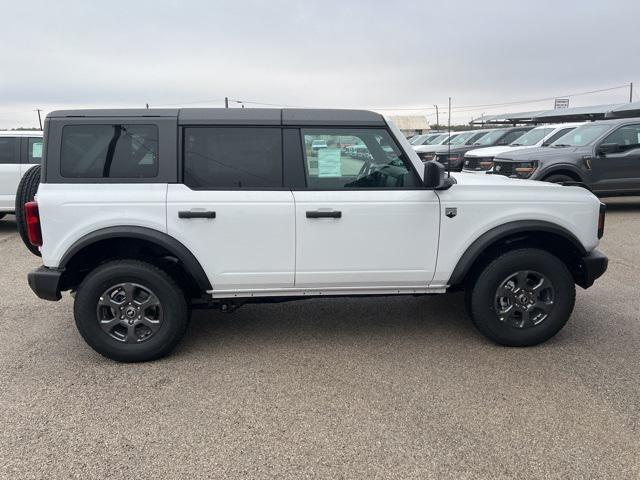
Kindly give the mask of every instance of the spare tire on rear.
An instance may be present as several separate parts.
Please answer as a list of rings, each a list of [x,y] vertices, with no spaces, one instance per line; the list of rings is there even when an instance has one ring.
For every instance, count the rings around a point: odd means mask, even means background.
[[[37,192],[40,181],[41,165],[36,165],[25,173],[20,182],[16,193],[15,214],[18,231],[27,249],[37,256],[41,256],[40,250],[29,242],[26,223],[24,215],[24,205],[28,202],[33,201]]]

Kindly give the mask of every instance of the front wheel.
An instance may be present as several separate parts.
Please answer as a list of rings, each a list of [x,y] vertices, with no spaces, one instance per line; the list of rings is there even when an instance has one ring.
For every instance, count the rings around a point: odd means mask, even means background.
[[[561,174],[552,174],[545,178],[544,179],[543,181],[551,183],[575,182],[575,179],[567,175]]]
[[[174,348],[184,335],[188,322],[188,309],[184,293],[167,273],[148,263],[131,260],[119,260],[104,264],[94,270],[83,280],[77,291],[74,307],[74,315],[78,330],[88,344],[99,353],[111,359],[126,362],[150,361],[166,355]]]
[[[467,302],[473,323],[481,333],[498,344],[509,346],[532,346],[543,342],[552,337],[563,328],[571,314],[575,303],[575,284],[571,274],[565,264],[555,256],[543,250],[528,248],[511,251],[501,255],[492,261],[481,271],[473,285],[467,291]]]

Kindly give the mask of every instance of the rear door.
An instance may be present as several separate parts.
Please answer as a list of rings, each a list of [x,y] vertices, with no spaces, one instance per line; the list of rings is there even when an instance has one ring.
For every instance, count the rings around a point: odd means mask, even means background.
[[[593,189],[597,191],[617,192],[634,191],[640,190],[640,124],[623,125],[603,139],[598,145],[617,145],[618,151],[613,153],[597,154],[592,160],[594,181]]]
[[[424,189],[417,173],[384,128],[301,128],[302,150],[299,161],[304,162],[305,187],[294,190],[296,226],[296,287],[307,289],[344,289],[364,292],[392,287],[426,287],[432,279],[435,271],[439,230],[439,200],[434,191]],[[366,146],[366,155],[352,156],[341,152],[341,142]],[[327,148],[322,150],[317,157],[311,156],[309,145],[319,137],[327,141]]]
[[[293,196],[290,190],[283,188],[282,147],[282,129],[278,127],[185,126],[181,129],[183,157],[183,182],[168,185],[167,208],[167,223],[168,233],[183,243],[199,260],[217,294],[276,290],[293,286],[295,257],[295,224]]]
[[[10,137],[0,136],[0,211],[13,211],[15,207],[15,197],[16,191],[20,178],[20,137]]]

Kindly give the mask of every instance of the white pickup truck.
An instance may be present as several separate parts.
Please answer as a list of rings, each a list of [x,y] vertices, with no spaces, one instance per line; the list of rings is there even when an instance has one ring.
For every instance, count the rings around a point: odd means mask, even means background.
[[[19,182],[27,170],[40,163],[42,154],[42,131],[0,131],[0,220],[8,213],[13,213],[15,209],[16,192]]]
[[[535,345],[555,335],[567,322],[575,303],[575,283],[587,289],[607,268],[607,258],[596,249],[604,228],[604,207],[587,189],[487,175],[456,174],[448,177],[439,162],[422,163],[399,130],[382,116],[369,111],[284,109],[63,110],[48,114],[45,127],[45,155],[36,200],[24,205],[29,241],[40,250],[43,265],[28,275],[30,286],[42,299],[59,300],[64,290],[75,295],[74,315],[77,327],[89,345],[104,356],[125,362],[156,359],[170,352],[185,332],[191,308],[206,307],[231,311],[245,303],[286,301],[314,297],[439,294],[465,289],[467,310],[478,330],[496,343],[513,346]],[[357,159],[341,151],[340,145],[365,145],[369,154]],[[327,142],[320,156],[311,155],[316,140]]]

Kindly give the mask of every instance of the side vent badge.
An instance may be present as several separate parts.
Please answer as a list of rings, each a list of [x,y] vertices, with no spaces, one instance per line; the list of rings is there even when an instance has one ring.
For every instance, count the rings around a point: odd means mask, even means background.
[[[455,207],[446,207],[445,210],[445,216],[449,218],[452,218],[456,216],[457,214],[457,208]]]

